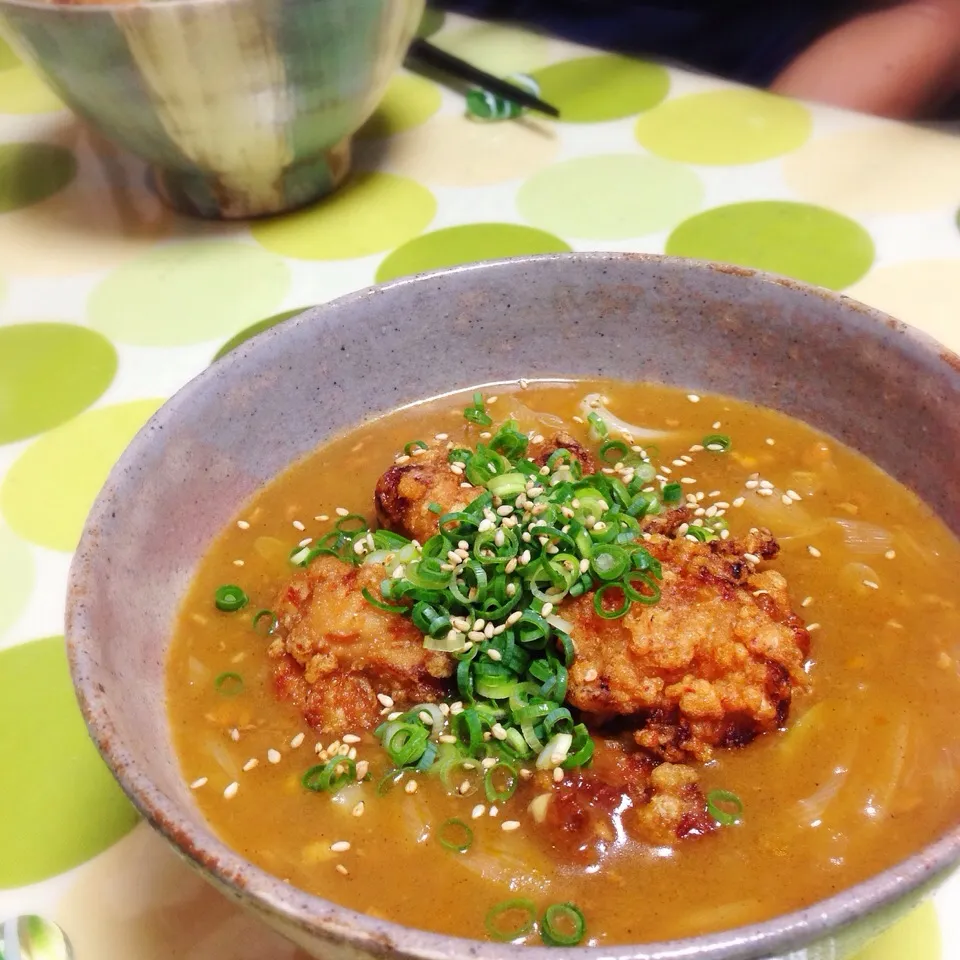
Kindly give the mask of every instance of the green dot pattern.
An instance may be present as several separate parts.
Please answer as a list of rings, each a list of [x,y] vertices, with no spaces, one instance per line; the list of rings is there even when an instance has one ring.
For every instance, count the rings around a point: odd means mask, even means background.
[[[443,229],[426,234],[397,249],[381,263],[376,274],[376,281],[381,282],[416,273],[483,260],[534,254],[568,252],[571,248],[565,241],[545,231],[529,227],[505,223],[479,223]]]
[[[59,425],[87,408],[101,396],[113,380],[118,364],[116,351],[110,342],[98,333],[77,325],[54,323],[33,323],[0,327],[0,445],[35,435]]]
[[[25,143],[21,144],[0,144],[0,213],[21,209],[49,198],[67,186],[75,177],[77,170],[77,162],[73,153],[59,146],[41,143]],[[5,70],[0,76],[0,86],[8,74]]]
[[[0,889],[34,883],[78,865],[106,849],[137,824],[137,815],[108,771],[90,739],[73,694],[62,637],[51,637],[0,651],[0,767],[4,772],[4,788],[0,793]]]
[[[874,261],[875,249],[870,234],[857,222],[822,207],[786,201],[761,201],[728,205],[708,210],[681,223],[667,239],[667,254],[722,262],[765,270],[817,285],[839,290],[854,283],[866,274]]]
[[[567,60],[535,71],[531,74],[540,86],[541,98],[559,109],[562,120],[569,123],[596,123],[621,119],[651,109],[664,100],[669,90],[669,74],[663,66],[612,54]]]

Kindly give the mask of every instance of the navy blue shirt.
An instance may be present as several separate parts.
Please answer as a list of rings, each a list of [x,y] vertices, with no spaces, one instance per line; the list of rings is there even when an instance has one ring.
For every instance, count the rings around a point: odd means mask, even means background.
[[[628,0],[434,0],[437,6],[479,18],[517,21],[587,45],[638,55],[665,58],[754,85],[765,86],[807,45],[843,18],[857,4],[846,0],[800,0],[790,3],[773,0],[649,0],[635,3]]]

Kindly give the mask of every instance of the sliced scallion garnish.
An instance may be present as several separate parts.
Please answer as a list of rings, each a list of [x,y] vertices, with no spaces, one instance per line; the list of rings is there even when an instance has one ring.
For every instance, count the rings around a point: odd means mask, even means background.
[[[239,587],[235,585],[224,585],[217,588],[214,596],[216,608],[225,612],[234,612],[242,608],[247,604],[249,599],[246,593]]]
[[[459,818],[449,818],[440,825],[437,832],[437,837],[442,846],[450,850],[461,853],[466,852],[472,844],[474,836],[471,828]]]
[[[252,621],[253,629],[262,636],[269,636],[275,631],[278,625],[278,620],[274,612],[268,609],[262,609],[253,616]]]
[[[582,911],[574,904],[569,902],[550,905],[545,911],[540,924],[540,931],[543,942],[550,946],[573,946],[579,944],[584,938],[586,931],[586,922]]]
[[[731,826],[741,821],[744,808],[744,804],[738,795],[728,790],[714,789],[706,795],[708,812],[715,821],[722,826]]]
[[[348,757],[339,755],[332,758],[324,764],[313,766],[304,773],[301,779],[301,783],[305,788],[315,792],[328,792],[335,793],[348,783],[356,779],[356,762]]]
[[[712,434],[707,436],[702,440],[702,444],[706,450],[719,453],[729,451],[732,445],[731,439],[728,435],[722,434]]]
[[[217,692],[224,696],[232,697],[238,695],[244,689],[244,682],[242,676],[235,672],[225,672],[218,675],[214,681],[214,686]]]
[[[490,908],[485,918],[485,928],[492,939],[502,942],[512,941],[529,933],[533,927],[536,917],[536,908],[534,902],[525,898],[514,898],[499,903]]]

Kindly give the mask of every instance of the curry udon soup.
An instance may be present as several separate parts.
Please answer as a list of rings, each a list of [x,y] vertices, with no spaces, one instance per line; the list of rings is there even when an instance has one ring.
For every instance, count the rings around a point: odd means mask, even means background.
[[[210,548],[185,599],[168,663],[168,702],[178,755],[197,802],[216,831],[245,857],[296,886],[377,917],[448,934],[538,944],[611,944],[675,938],[759,921],[824,898],[900,860],[955,822],[960,804],[960,739],[956,730],[959,544],[920,500],[860,455],[785,415],[720,396],[692,396],[660,385],[553,381],[473,391],[399,410],[329,442],[258,493]]]

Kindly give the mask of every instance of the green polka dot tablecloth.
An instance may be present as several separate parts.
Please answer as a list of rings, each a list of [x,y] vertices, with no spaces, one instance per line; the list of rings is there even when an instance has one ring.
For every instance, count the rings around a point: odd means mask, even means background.
[[[801,104],[657,65],[592,51],[527,32],[433,15],[434,42],[494,73],[528,72],[563,113],[562,123],[528,115],[517,121],[484,124],[465,119],[462,97],[412,73],[397,74],[380,108],[357,136],[355,174],[338,194],[315,207],[252,225],[190,222],[170,212],[146,189],[143,165],[81,127],[33,74],[0,42],[0,919],[38,913],[66,930],[78,960],[290,960],[300,955],[196,878],[133,813],[88,741],[70,689],[61,633],[67,569],[89,505],[123,447],[164,399],[236,343],[303,307],[414,271],[503,255],[594,249],[666,252],[759,267],[846,292],[924,329],[957,350],[960,346],[960,139],[952,135]],[[953,883],[862,954],[858,960],[960,960],[960,883]]]

